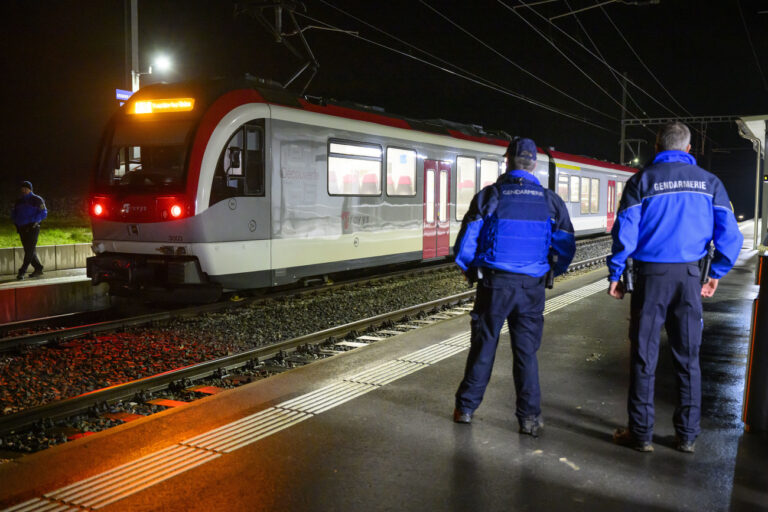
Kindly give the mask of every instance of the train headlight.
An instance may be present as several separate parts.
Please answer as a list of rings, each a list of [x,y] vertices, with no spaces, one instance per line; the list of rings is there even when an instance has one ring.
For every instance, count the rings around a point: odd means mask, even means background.
[[[182,213],[182,209],[180,205],[175,204],[171,207],[170,211],[172,217],[176,218],[180,217]]]

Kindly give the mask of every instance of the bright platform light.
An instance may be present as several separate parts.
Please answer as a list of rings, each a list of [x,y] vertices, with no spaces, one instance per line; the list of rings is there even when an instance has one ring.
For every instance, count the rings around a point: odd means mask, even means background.
[[[155,60],[154,64],[158,70],[158,71],[163,72],[168,71],[171,67],[171,61],[168,57],[163,55],[164,56],[158,56]]]

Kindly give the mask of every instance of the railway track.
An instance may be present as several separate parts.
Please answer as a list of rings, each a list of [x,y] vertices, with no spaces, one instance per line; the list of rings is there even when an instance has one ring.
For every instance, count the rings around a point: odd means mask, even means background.
[[[299,350],[329,355],[340,352],[337,348],[360,346],[360,338],[365,344],[382,338],[378,335],[358,335],[372,330],[393,335],[399,333],[387,327],[430,312],[436,312],[452,306],[456,306],[473,298],[475,290],[471,289],[461,293],[353,322],[234,354],[97,390],[71,398],[53,402],[16,413],[0,417],[0,437],[53,424],[58,420],[91,412],[96,414],[108,410],[110,405],[127,400],[143,402],[153,395],[171,388],[180,389],[189,388],[193,382],[214,376],[221,377],[236,369],[243,367],[255,367],[276,356],[284,356]],[[134,325],[171,318],[158,314],[138,318],[118,320],[121,325]],[[605,260],[605,256],[578,261],[571,266],[575,270],[598,264]],[[185,308],[184,312],[174,312],[185,315],[200,314],[200,308]],[[336,342],[353,333],[353,341]],[[422,320],[416,320],[406,330],[417,327]],[[409,272],[389,273],[389,278]],[[443,268],[447,265],[436,265],[432,271]],[[215,305],[208,305],[206,309],[213,310]],[[339,283],[340,287],[351,283]],[[381,276],[376,279],[386,279]]]
[[[235,309],[264,301],[294,296],[322,293],[348,287],[446,270],[454,267],[454,263],[440,263],[365,277],[359,277],[329,284],[319,280],[318,284],[301,288],[293,288],[271,291],[261,295],[194,306],[103,321],[98,321],[69,326],[51,327],[49,322],[59,320],[77,324],[77,318],[94,318],[86,312],[16,323],[11,327],[13,331],[33,330],[45,326],[48,330],[19,335],[0,337],[0,353],[12,351],[27,346],[64,342],[81,337],[133,327],[137,327],[170,320]],[[8,326],[4,326],[0,334],[4,334],[12,330]]]
[[[450,262],[405,269],[367,277],[359,277],[330,284],[318,279],[319,284],[303,288],[293,288],[268,292],[262,295],[245,298],[239,301],[224,301],[208,304],[100,321],[93,321],[98,316],[93,312],[86,312],[15,323],[0,327],[0,353],[17,350],[23,347],[43,344],[64,342],[81,337],[187,317],[218,312],[249,305],[262,301],[305,294],[319,293],[362,284],[445,270],[455,266]],[[605,259],[605,255],[570,264],[569,271],[577,270],[596,264]],[[577,241],[577,251],[605,243],[605,236]],[[24,332],[37,331],[18,335],[6,335],[10,332]],[[79,323],[79,318],[85,322]]]

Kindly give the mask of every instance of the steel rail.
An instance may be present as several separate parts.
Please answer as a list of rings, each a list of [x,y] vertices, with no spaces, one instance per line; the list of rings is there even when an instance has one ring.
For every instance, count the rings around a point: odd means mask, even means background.
[[[228,356],[223,357],[102,389],[93,391],[71,398],[35,407],[13,414],[0,417],[0,436],[33,428],[45,420],[56,420],[81,414],[108,404],[136,397],[142,393],[159,391],[175,383],[187,380],[198,380],[222,371],[236,368],[257,360],[269,359],[282,352],[292,351],[303,345],[319,344],[331,338],[342,337],[354,331],[364,331],[370,327],[401,320],[406,317],[445,306],[460,303],[472,297],[476,291],[469,290],[455,295],[368,318]]]
[[[300,288],[281,289],[261,295],[246,298],[239,302],[225,301],[170,310],[99,322],[23,335],[0,338],[0,353],[11,351],[23,346],[65,341],[88,335],[144,325],[202,314],[223,311],[278,298],[326,292],[367,283],[373,283],[394,278],[432,273],[454,267],[452,262],[390,272],[388,273],[341,281],[331,284],[323,284]],[[25,325],[19,324],[14,329],[23,329]],[[36,320],[29,323],[34,325]]]
[[[301,346],[320,344],[331,338],[342,337],[354,331],[364,331],[370,327],[403,320],[405,317],[459,303],[471,299],[475,293],[474,288],[458,294],[349,323],[231,355],[173,370],[136,380],[93,391],[71,398],[50,403],[5,416],[0,416],[0,437],[10,433],[27,430],[46,420],[52,421],[81,414],[93,410],[103,409],[105,405],[141,396],[142,393],[151,393],[165,389],[174,383],[199,380],[224,371],[244,366],[251,362],[271,358],[282,352],[290,352]],[[605,261],[606,255],[570,264],[570,269],[579,269]]]

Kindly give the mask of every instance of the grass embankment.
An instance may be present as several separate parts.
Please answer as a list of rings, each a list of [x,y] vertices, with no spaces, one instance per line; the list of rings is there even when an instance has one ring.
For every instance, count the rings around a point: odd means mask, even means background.
[[[90,221],[87,216],[64,216],[51,215],[42,222],[38,245],[60,245],[78,243],[90,243],[92,239]],[[8,218],[0,222],[0,248],[13,247],[21,247],[21,242],[15,227]]]

